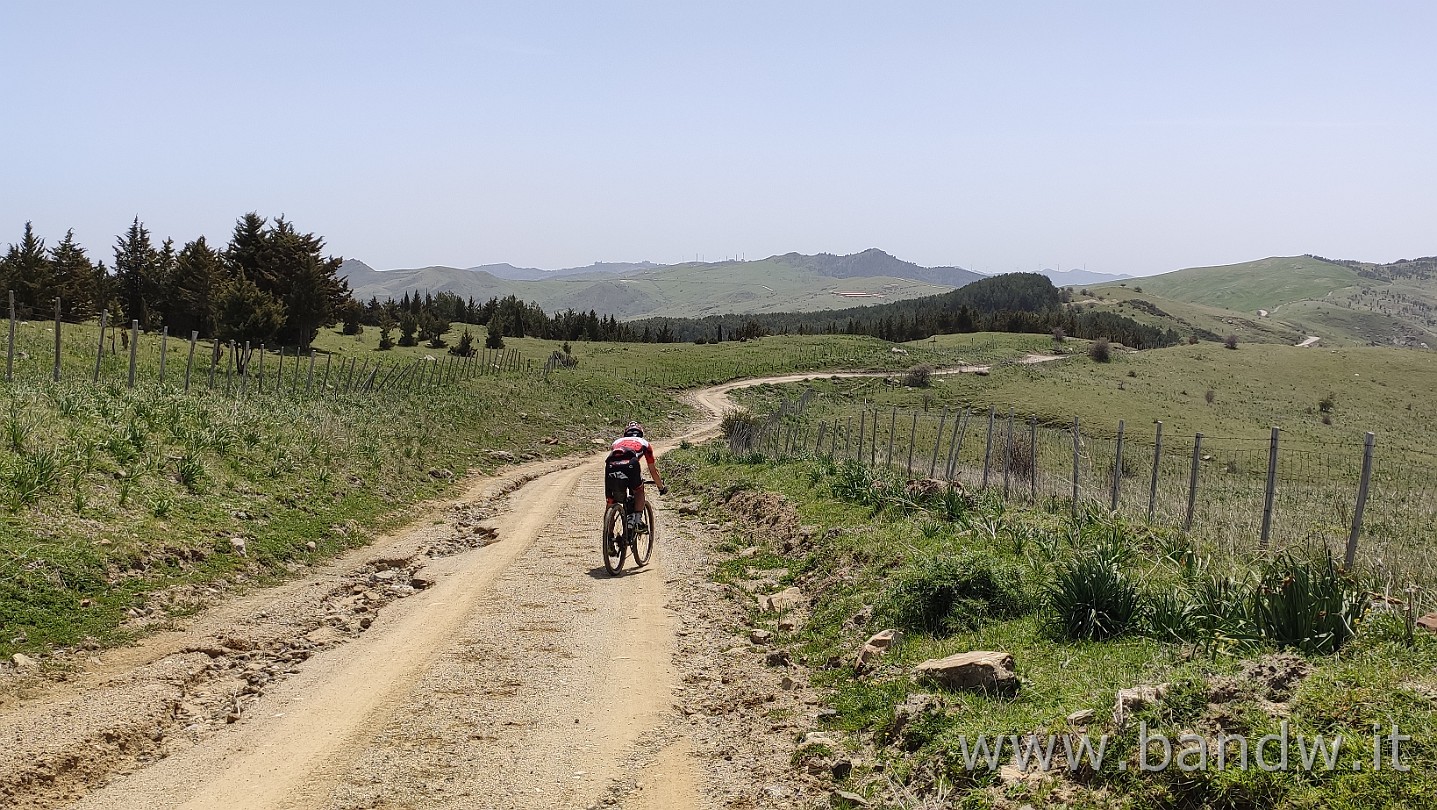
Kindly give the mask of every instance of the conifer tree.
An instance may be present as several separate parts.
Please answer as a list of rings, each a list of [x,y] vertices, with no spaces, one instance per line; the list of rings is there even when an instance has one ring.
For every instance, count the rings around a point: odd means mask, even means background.
[[[26,318],[34,317],[35,310],[45,311],[48,305],[53,305],[54,289],[53,267],[44,247],[44,241],[35,235],[32,224],[27,221],[20,244],[11,244],[4,258],[0,263],[4,267],[1,276],[7,288],[14,291],[18,316]]]
[[[176,258],[176,270],[172,289],[176,300],[170,319],[171,331],[181,335],[191,331],[197,331],[206,338],[215,336],[219,302],[227,283],[225,273],[219,253],[209,246],[205,238],[201,236],[183,246]]]
[[[151,244],[149,232],[136,216],[126,234],[118,238],[115,248],[115,266],[116,290],[121,316],[124,321],[138,320],[142,328],[149,328],[150,314],[147,302],[147,291],[159,261],[159,253]]]
[[[75,240],[72,228],[66,234],[63,240],[52,249],[50,257],[55,281],[55,293],[62,301],[62,315],[66,317],[85,318],[95,315],[100,307],[97,303],[103,299],[99,289],[99,282],[104,272],[103,267],[91,262],[84,249]]]

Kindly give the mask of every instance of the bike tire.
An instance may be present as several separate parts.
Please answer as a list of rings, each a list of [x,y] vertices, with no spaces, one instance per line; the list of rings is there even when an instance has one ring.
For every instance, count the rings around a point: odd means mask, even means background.
[[[645,503],[645,521],[648,526],[648,532],[636,533],[632,536],[633,551],[633,559],[636,566],[641,567],[648,563],[656,537],[657,529],[654,510],[651,504]]]
[[[601,553],[605,570],[610,576],[617,576],[622,569],[628,549],[627,539],[624,535],[625,524],[623,507],[618,504],[611,504],[606,508],[603,518],[603,526],[601,544]]]

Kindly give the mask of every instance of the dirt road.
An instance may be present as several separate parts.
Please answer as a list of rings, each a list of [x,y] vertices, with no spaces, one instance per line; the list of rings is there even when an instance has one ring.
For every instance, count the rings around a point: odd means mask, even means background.
[[[696,594],[707,575],[700,543],[662,534],[650,567],[615,579],[602,572],[596,538],[602,504],[598,461],[559,461],[521,466],[503,478],[476,480],[454,501],[436,505],[407,529],[343,556],[301,580],[241,597],[131,648],[98,654],[66,682],[42,684],[0,712],[0,806],[101,808],[326,807],[584,808],[606,803],[635,808],[709,808],[717,781],[691,753],[704,741],[679,729],[683,720],[673,709],[681,684],[675,661],[681,639],[696,631],[674,612],[675,589]],[[707,415],[683,437],[697,441],[715,433],[730,390],[751,381],[697,392],[692,401]],[[725,639],[687,640],[690,657],[710,655]],[[677,516],[663,509],[659,525],[678,528]]]

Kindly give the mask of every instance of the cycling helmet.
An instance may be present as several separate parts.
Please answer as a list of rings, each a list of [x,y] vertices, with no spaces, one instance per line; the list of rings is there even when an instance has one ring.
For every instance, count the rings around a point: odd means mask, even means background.
[[[642,426],[635,421],[631,421],[626,427],[623,434],[626,437],[644,437],[644,431]]]

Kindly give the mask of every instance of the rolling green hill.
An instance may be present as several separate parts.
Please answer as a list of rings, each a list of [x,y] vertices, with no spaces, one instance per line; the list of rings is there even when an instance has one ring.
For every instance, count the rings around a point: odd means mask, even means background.
[[[1321,299],[1338,290],[1358,286],[1360,278],[1355,270],[1312,257],[1300,256],[1271,258],[1227,266],[1190,268],[1134,281],[1134,285],[1169,298],[1255,314],[1258,309],[1274,311],[1282,305],[1302,300]]]
[[[1132,307],[1146,308],[1142,301],[1190,327],[1262,342],[1297,342],[1305,336],[1318,336],[1326,345],[1390,345],[1410,347],[1437,347],[1437,259],[1404,260],[1386,264],[1327,259],[1311,255],[1273,258],[1225,266],[1191,268],[1114,285],[1089,288],[1091,304],[1112,306],[1135,317]],[[1164,317],[1148,310],[1147,322]]]

